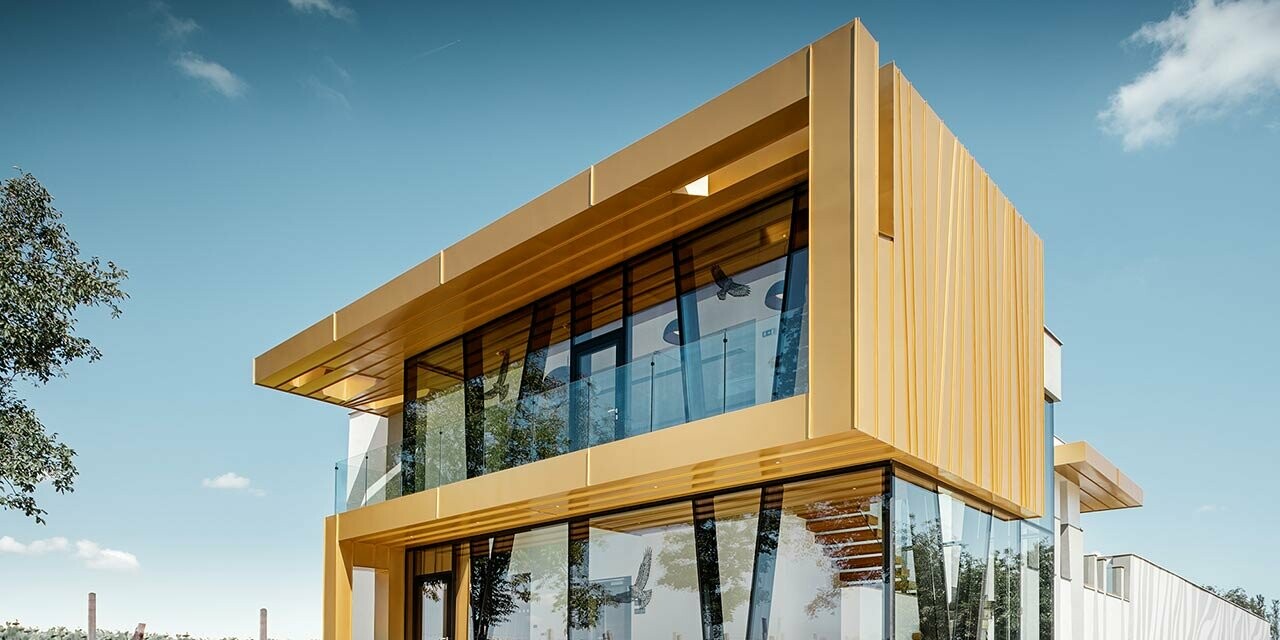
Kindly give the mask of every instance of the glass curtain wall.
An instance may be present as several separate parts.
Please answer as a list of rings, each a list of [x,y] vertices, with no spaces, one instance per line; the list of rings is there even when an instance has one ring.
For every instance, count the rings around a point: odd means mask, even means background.
[[[803,187],[777,195],[607,270],[406,361],[404,440],[399,455],[406,494],[717,414],[807,392],[807,195]]]
[[[410,591],[415,637],[424,640],[449,627],[456,597],[464,600],[460,618],[468,640],[639,640],[653,638],[680,640],[788,640],[883,640],[885,630],[884,521],[888,487],[886,466],[820,478],[729,492],[468,540],[412,552],[414,590]],[[466,566],[465,579],[454,568]]]
[[[893,480],[893,638],[902,640],[1053,640],[1053,537],[1032,521],[1008,520],[946,492],[924,487],[901,476]]]
[[[420,640],[462,634],[468,640],[884,640],[1051,640],[1053,628],[1053,537],[1031,521],[1010,520],[909,475],[893,475],[887,465],[720,493],[503,533],[412,551],[410,563],[412,627]]]

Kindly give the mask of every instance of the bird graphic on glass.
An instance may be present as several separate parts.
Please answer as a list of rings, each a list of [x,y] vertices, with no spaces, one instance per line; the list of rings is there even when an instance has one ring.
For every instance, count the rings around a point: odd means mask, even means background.
[[[645,613],[645,609],[652,599],[652,589],[645,589],[650,578],[653,551],[651,547],[647,547],[637,571],[635,579],[631,586],[630,598],[634,606],[634,613],[639,614]]]
[[[711,272],[715,283],[719,289],[716,293],[716,297],[720,300],[725,300],[727,296],[738,297],[748,297],[751,291],[750,286],[736,282],[731,276],[730,278],[718,264],[711,267]]]
[[[510,354],[506,351],[501,351],[502,359],[497,380],[492,387],[492,388],[484,392],[485,399],[496,399],[500,401],[505,400],[509,391],[509,386],[506,380],[510,361]]]

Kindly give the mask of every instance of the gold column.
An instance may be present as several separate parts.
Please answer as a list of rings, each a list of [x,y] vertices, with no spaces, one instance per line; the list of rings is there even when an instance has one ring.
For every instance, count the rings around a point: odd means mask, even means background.
[[[867,289],[854,284],[874,280],[878,213],[877,149],[878,87],[878,45],[858,20],[816,41],[810,48],[809,148],[810,176],[810,394],[809,437],[821,437],[857,428],[876,433],[874,414],[869,417],[856,400],[855,380],[874,362],[874,351],[855,350],[855,345],[872,345],[863,334],[871,327],[858,315],[874,313],[874,286]]]
[[[338,541],[338,516],[329,516],[325,521],[324,577],[322,640],[351,640],[352,576],[354,549],[351,543]]]
[[[407,619],[405,606],[407,595],[406,556],[404,547],[389,547],[387,555],[387,568],[388,590],[387,602],[388,640],[405,640]]]

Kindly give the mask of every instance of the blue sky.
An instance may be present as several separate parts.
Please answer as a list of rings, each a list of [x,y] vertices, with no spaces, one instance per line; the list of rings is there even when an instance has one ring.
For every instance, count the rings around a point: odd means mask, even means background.
[[[1085,517],[1089,550],[1138,553],[1203,583],[1242,586],[1280,598],[1274,466],[1280,447],[1276,410],[1280,258],[1275,188],[1280,147],[1280,0],[1188,7],[1168,2],[1096,3],[738,2],[716,6],[681,3],[377,3],[295,0],[155,4],[140,0],[112,3],[5,2],[0,27],[0,166],[21,165],[49,186],[83,250],[126,266],[132,298],[118,321],[89,313],[81,326],[107,355],[29,395],[45,423],[77,448],[81,474],[74,495],[46,497],[47,527],[0,512],[0,620],[82,626],[84,593],[99,592],[100,625],[217,636],[254,634],[258,607],[271,609],[273,637],[319,636],[321,519],[332,510],[333,462],[345,452],[345,412],[250,385],[250,358],[493,219],[857,15],[880,41],[882,61],[895,60],[1046,241],[1047,321],[1065,342],[1065,402],[1057,412],[1060,436],[1091,441],[1148,491],[1144,509]]]

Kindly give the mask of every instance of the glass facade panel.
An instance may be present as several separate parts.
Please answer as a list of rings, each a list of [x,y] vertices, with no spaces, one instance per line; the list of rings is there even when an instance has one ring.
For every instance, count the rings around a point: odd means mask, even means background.
[[[986,616],[990,621],[986,637],[992,640],[1020,640],[1021,608],[1021,570],[1022,564],[1021,523],[1017,521],[996,519],[993,523],[991,537],[991,551],[988,569],[987,610]]]
[[[794,199],[777,203],[751,216],[730,221],[708,232],[676,244],[681,338],[684,348],[689,419],[693,419],[772,400],[779,314],[781,307],[771,308],[769,295],[778,285],[784,289]]]
[[[894,481],[894,503],[892,512],[895,518],[893,534],[894,552],[894,638],[900,640],[945,640],[950,638],[950,628],[941,515],[937,496],[935,492],[899,478]]]
[[[466,446],[465,429],[466,401],[463,386],[463,341],[460,337],[406,363],[406,397],[402,456],[406,465],[404,480],[404,493],[411,493],[428,488],[466,479]]]
[[[1053,538],[1032,521],[1006,521],[947,493],[930,490],[902,478],[895,478],[893,488],[894,639],[908,640],[1052,640],[1053,590]]]
[[[947,494],[940,494],[938,498],[942,524],[944,567],[947,584],[951,637],[956,640],[976,640],[984,636],[982,620],[992,515],[982,512]]]
[[[1030,522],[1002,519],[955,495],[927,488],[877,467],[724,492],[410,551],[409,594],[415,638],[434,638],[439,629],[464,629],[467,640],[791,640],[1052,640],[1053,537]],[[469,569],[460,578],[455,567]]]
[[[652,255],[633,262],[628,266],[629,296],[633,310],[630,315],[630,348],[626,436],[637,435],[685,422],[685,407],[682,371],[679,349],[680,337],[672,252],[666,247]]]
[[[1022,605],[1021,640],[1053,640],[1054,588],[1055,583],[1053,534],[1028,521],[1022,523],[1023,564],[1022,569]]]
[[[379,478],[396,474],[393,490],[361,492],[350,487],[335,508],[343,510],[370,504],[370,494],[380,499],[407,494],[738,409],[793,396],[807,391],[807,208],[804,187],[768,199],[575,284],[406,361],[403,439],[388,446],[371,464],[339,462],[340,485],[358,485],[372,467]]]
[[[567,586],[569,560],[567,540],[568,525],[561,524],[517,533],[471,540],[469,556],[471,564],[469,597],[470,623],[468,627],[471,640],[551,640],[562,637],[567,625],[567,603],[563,595]]]
[[[759,617],[765,623],[752,638],[819,638],[853,640],[878,640],[884,637],[884,504],[886,497],[885,475],[882,468],[868,471],[783,485],[775,575],[771,591],[772,601],[767,615]]]
[[[572,630],[575,638],[623,640],[651,638],[698,638],[702,633],[702,621],[698,563],[699,536],[695,535],[692,502],[678,503],[592,519],[588,523],[587,552],[577,573],[587,577],[577,590],[581,595],[570,600],[581,609],[574,613],[575,626]]]

